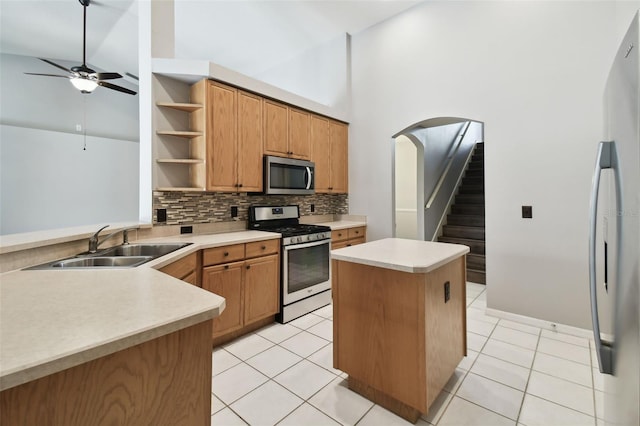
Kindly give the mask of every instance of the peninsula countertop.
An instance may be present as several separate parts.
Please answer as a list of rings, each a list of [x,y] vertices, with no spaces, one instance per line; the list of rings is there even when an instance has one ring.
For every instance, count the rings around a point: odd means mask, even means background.
[[[155,270],[195,251],[205,248],[279,238],[281,234],[256,231],[240,231],[220,234],[158,237],[144,242],[191,242],[188,246],[135,268],[103,270],[19,270],[0,274],[0,390],[10,388],[153,339],[216,317],[222,312],[225,306],[224,298]]]
[[[344,261],[412,273],[427,273],[459,257],[463,256],[471,250],[465,245],[394,238],[387,238],[331,251],[331,257],[335,260]]]

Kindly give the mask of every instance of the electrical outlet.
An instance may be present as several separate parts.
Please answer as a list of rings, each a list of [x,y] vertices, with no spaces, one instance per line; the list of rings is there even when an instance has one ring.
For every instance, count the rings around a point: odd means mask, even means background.
[[[181,226],[180,231],[181,234],[189,234],[193,233],[193,227],[191,226]]]
[[[448,281],[444,283],[444,295],[445,303],[447,303],[450,299],[450,282]]]
[[[77,132],[82,132],[82,125],[80,124],[76,124],[75,128]]]
[[[158,209],[156,210],[157,218],[158,219],[156,219],[158,223],[163,223],[167,221],[167,214],[166,209]]]
[[[522,206],[522,218],[532,218],[532,206]]]
[[[315,205],[313,204],[310,205],[310,210],[312,213],[315,212]]]
[[[231,217],[234,218],[238,216],[238,207],[236,206],[231,206]]]

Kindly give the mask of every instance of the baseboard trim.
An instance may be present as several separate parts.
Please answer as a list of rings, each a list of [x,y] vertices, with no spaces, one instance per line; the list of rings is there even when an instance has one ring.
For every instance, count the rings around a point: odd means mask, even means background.
[[[486,308],[485,314],[499,318],[545,329],[550,331],[554,331],[593,340],[593,334],[592,330],[561,324],[513,313],[490,308]]]

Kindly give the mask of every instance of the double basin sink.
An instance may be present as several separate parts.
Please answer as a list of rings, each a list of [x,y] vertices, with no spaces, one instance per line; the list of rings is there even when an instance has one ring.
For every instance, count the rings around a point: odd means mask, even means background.
[[[146,244],[142,243],[140,244],[125,244],[105,249],[92,254],[82,254],[75,257],[56,261],[32,267],[26,269],[55,269],[78,268],[128,268],[135,267],[152,260],[170,253],[191,244],[192,243],[170,243]]]

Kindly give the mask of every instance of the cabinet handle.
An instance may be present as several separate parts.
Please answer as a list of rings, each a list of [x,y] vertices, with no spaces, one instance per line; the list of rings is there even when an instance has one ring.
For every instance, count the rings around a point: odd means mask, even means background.
[[[238,186],[239,187],[243,187],[243,184],[240,183]]]
[[[262,250],[265,250],[266,248],[265,244],[264,246],[263,244],[261,247]]]
[[[247,270],[251,268],[250,264],[249,266],[248,264],[246,267]]]
[[[222,254],[226,257],[229,256],[229,252],[224,252],[224,254]]]
[[[338,236],[341,237],[342,235],[342,233],[338,233]]]
[[[225,269],[229,269],[229,265],[225,265],[224,268]]]
[[[359,230],[358,232],[356,229],[355,234],[359,234]]]

